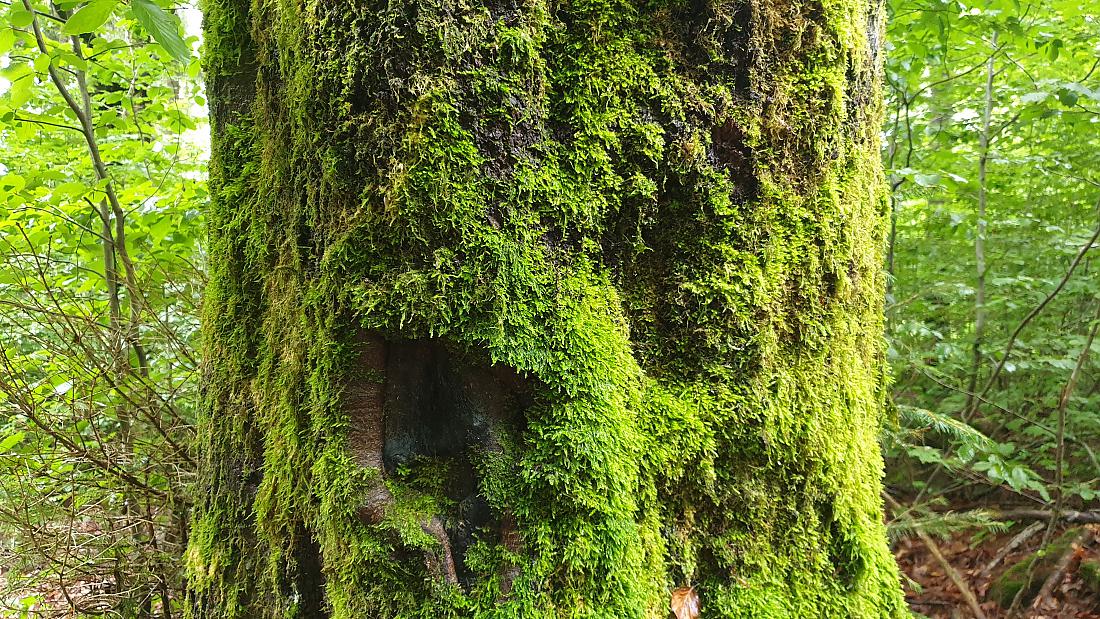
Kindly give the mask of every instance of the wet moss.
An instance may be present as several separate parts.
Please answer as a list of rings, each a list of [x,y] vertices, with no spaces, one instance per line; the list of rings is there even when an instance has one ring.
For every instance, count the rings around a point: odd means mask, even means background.
[[[1089,589],[1094,593],[1100,593],[1100,561],[1093,559],[1087,559],[1081,561],[1078,569],[1078,573],[1081,579]]]

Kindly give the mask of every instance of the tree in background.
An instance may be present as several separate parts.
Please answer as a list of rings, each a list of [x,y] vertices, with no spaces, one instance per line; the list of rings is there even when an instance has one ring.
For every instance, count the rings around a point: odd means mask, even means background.
[[[1100,181],[1094,173],[1100,96],[1100,67],[1095,44],[1100,31],[1081,2],[1060,1],[1040,5],[999,0],[963,10],[951,3],[899,0],[893,4],[896,49],[888,66],[887,162],[895,189],[891,271],[895,279],[888,311],[896,399],[905,419],[926,430],[943,418],[972,425],[953,438],[935,432],[894,453],[912,457],[898,462],[894,485],[915,489],[918,503],[956,491],[960,503],[984,495],[984,507],[1080,508],[1095,500],[1100,470],[1094,446],[1100,443],[1100,426],[1094,413],[1100,387],[1090,355],[1098,310],[1092,252],[1097,240]],[[932,478],[920,462],[944,468]],[[1001,491],[990,500],[990,486]]]
[[[206,189],[202,181],[202,150],[186,136],[204,126],[191,107],[201,104],[197,61],[183,64],[189,54],[176,18],[151,0],[74,2],[14,1],[0,9],[0,267],[0,561],[0,617],[75,616],[172,617],[179,607],[183,582],[180,561],[187,535],[187,484],[192,478],[191,436],[198,392],[196,374],[197,307],[202,278],[198,237]]]
[[[386,5],[210,0],[205,7],[205,64],[212,116],[210,267],[205,309],[206,395],[199,438],[200,474],[187,564],[195,617],[664,617],[672,598],[686,617],[697,595],[707,616],[879,617],[903,614],[896,569],[881,526],[879,431],[886,388],[882,317],[882,252],[888,209],[879,163],[881,12],[876,3],[842,0],[806,3],[769,1],[501,3],[393,2]]]

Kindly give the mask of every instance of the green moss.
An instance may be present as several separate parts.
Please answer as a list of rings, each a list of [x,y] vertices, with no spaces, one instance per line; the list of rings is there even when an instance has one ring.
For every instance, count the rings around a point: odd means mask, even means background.
[[[886,380],[881,339],[883,191],[877,157],[877,64],[864,37],[869,7],[864,2],[614,1],[531,2],[518,6],[432,0],[367,8],[353,3],[207,0],[206,67],[216,105],[236,105],[232,122],[215,123],[206,352],[210,375],[202,438],[203,482],[188,559],[196,615],[208,617],[308,617],[321,611],[310,592],[323,586],[325,611],[333,617],[664,617],[671,587],[695,583],[708,617],[884,617],[903,613],[895,567],[881,527],[879,429]],[[341,390],[360,376],[354,342],[359,328],[398,338],[436,337],[526,375],[538,390],[521,432],[478,462],[481,491],[495,510],[514,514],[525,543],[520,555],[485,537],[465,553],[476,582],[466,591],[434,581],[417,554],[437,543],[417,523],[450,510],[433,464],[386,481],[397,501],[382,524],[366,525],[356,515],[378,472],[362,470],[351,458]],[[241,58],[256,62],[255,92],[239,98]],[[521,568],[507,595],[500,575],[510,567]]]
[[[990,586],[990,598],[996,600],[1002,608],[1009,608],[1020,590],[1026,588],[1021,603],[1026,607],[1041,589],[1042,585],[1054,570],[1058,561],[1063,557],[1080,533],[1080,529],[1071,528],[1061,534],[1049,544],[1034,554],[1012,565],[994,580]]]
[[[1079,577],[1092,592],[1100,594],[1100,561],[1093,559],[1081,560],[1078,570]]]

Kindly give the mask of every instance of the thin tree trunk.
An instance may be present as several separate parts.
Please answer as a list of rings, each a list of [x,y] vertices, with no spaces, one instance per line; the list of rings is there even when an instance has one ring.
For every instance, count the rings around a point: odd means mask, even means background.
[[[978,195],[976,230],[974,245],[976,276],[973,357],[967,400],[963,416],[964,420],[969,420],[980,407],[980,402],[972,396],[977,390],[983,360],[986,323],[986,267],[985,244],[987,231],[988,167],[991,133],[991,119],[993,104],[993,91],[995,75],[995,64],[998,32],[993,31],[991,44],[995,51],[989,57],[986,64],[986,76],[981,130],[979,136]]]

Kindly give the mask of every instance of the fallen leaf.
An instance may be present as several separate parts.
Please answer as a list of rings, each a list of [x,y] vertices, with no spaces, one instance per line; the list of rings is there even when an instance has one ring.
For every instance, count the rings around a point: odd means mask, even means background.
[[[699,598],[693,587],[682,587],[672,591],[671,602],[671,609],[677,619],[695,619],[699,616],[700,610]]]

